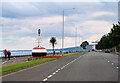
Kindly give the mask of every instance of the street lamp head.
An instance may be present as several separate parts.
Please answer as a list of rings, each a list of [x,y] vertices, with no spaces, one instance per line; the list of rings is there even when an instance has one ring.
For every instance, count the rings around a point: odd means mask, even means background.
[[[72,8],[70,9],[65,9],[62,11],[67,10],[72,10],[76,8]]]

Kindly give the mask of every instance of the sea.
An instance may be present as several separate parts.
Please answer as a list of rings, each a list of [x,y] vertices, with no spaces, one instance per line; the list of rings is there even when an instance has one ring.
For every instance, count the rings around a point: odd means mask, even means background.
[[[11,54],[11,56],[19,56],[32,55],[32,50],[10,50]],[[75,52],[78,51],[76,52],[87,51],[85,50],[81,50],[83,49],[79,46],[77,47],[64,48],[63,51],[64,52],[69,52],[67,53],[71,52]],[[4,50],[0,50],[0,57],[5,57],[4,54]],[[47,54],[53,53],[53,49],[45,49],[47,50]],[[60,50],[63,50],[61,49],[55,49],[55,53],[60,53]]]

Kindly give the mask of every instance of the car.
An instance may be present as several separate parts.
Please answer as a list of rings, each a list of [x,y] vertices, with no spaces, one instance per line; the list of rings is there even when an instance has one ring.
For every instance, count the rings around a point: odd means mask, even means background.
[[[109,50],[105,50],[105,53],[110,53],[110,51]]]
[[[95,52],[102,52],[102,50],[95,50]]]

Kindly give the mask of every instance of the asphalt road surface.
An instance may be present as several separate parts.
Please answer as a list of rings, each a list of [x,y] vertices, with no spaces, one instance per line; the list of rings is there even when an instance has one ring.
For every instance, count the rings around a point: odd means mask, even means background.
[[[72,56],[65,57],[57,60],[51,61],[35,66],[35,67],[20,71],[7,75],[3,76],[2,79],[4,81],[118,81],[118,55],[109,54],[109,53],[91,52],[89,52],[85,54],[80,54]]]

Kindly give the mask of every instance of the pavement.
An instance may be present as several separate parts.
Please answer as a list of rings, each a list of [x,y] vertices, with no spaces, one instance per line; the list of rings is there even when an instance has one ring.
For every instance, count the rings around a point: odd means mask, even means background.
[[[31,56],[21,56],[17,57],[13,57],[9,60],[5,60],[5,58],[2,58],[1,63],[2,61],[2,66],[6,66],[15,64],[28,61],[28,58]]]
[[[32,55],[27,55],[23,56],[15,56],[10,58],[12,59],[8,60],[8,57],[6,61],[5,58],[0,58],[0,62],[2,63],[2,66],[6,66],[15,64],[25,62],[29,61],[28,60],[28,58]],[[55,56],[60,56],[56,54]],[[46,55],[49,56],[51,54]]]
[[[118,63],[118,55],[108,54],[110,53],[93,52],[89,52],[85,54],[80,54],[72,56],[65,57],[55,60],[51,61],[35,66],[31,68],[26,69],[19,71],[6,75],[2,76],[2,80],[5,81],[118,81],[118,68],[119,70]]]

